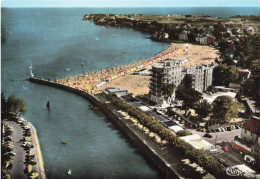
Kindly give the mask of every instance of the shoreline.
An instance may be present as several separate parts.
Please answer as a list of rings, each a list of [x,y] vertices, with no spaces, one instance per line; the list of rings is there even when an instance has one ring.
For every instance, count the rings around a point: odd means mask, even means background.
[[[34,140],[33,139],[34,143],[35,141],[34,146],[36,146],[37,159],[37,163],[40,171],[39,170],[39,174],[40,178],[45,179],[46,179],[46,175],[44,171],[44,164],[42,156],[42,152],[41,151],[38,137],[36,131],[35,127],[30,123],[29,123],[31,128],[33,132],[33,135],[32,136]]]
[[[167,48],[156,54],[150,57],[143,59],[141,59],[136,62],[120,66],[116,66],[111,68],[103,69],[74,76],[72,76],[55,80],[53,81],[60,84],[79,89],[86,91],[94,95],[102,92],[106,88],[125,88],[135,95],[140,95],[147,94],[149,91],[148,87],[150,76],[133,75],[134,72],[144,69],[149,70],[151,69],[153,64],[163,61],[169,58],[173,58],[178,59],[184,61],[182,64],[183,67],[199,65],[205,65],[215,63],[215,59],[219,57],[217,49],[209,46],[205,46],[193,44],[183,42],[181,43],[170,43]]]
[[[108,84],[116,79],[120,78],[120,77],[129,75],[136,71],[138,71],[147,68],[151,68],[151,65],[155,64],[168,58],[177,58],[182,54],[186,54],[189,50],[189,48],[190,44],[184,43],[181,44],[177,43],[169,43],[168,47],[165,49],[151,56],[144,59],[141,59],[137,61],[132,63],[119,66],[115,66],[110,68],[102,69],[74,76],[58,79],[53,81],[64,85],[80,88],[78,89],[81,89],[87,91],[93,94],[96,94],[96,91],[94,89],[98,85],[103,83],[107,83]]]

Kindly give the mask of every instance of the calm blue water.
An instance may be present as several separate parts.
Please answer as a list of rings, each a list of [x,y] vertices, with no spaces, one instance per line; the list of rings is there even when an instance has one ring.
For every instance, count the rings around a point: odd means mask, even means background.
[[[82,22],[81,20],[84,14],[93,13],[117,13],[128,14],[137,13],[162,15],[173,14],[194,14],[217,16],[225,16],[251,14],[259,14],[259,8],[229,8],[225,11],[219,9],[203,8],[113,8],[84,8],[49,8],[38,9],[15,8],[7,9],[2,7],[1,26],[2,30],[1,83],[2,91],[8,96],[13,94],[24,99],[27,104],[27,113],[24,117],[36,127],[39,137],[45,166],[50,169],[50,178],[67,178],[66,172],[72,168],[72,178],[160,178],[158,172],[150,166],[138,151],[114,126],[103,114],[90,109],[88,101],[76,95],[58,89],[31,83],[25,80],[29,75],[28,65],[32,64],[35,75],[47,78],[58,78],[109,67],[128,63],[151,56],[166,48],[168,44],[153,42],[146,38],[147,34],[141,33],[131,29],[96,26],[90,22]],[[51,111],[44,109],[48,99],[51,104]],[[63,139],[68,141],[67,145],[60,144]],[[71,68],[68,73],[65,68]]]
[[[49,178],[67,178],[66,172],[72,168],[72,178],[158,178],[159,174],[143,157],[135,146],[128,141],[102,113],[91,110],[89,102],[82,98],[68,92],[49,87],[31,83],[25,80],[29,75],[28,65],[32,64],[35,75],[47,78],[54,78],[73,75],[127,63],[151,56],[166,48],[167,44],[153,42],[146,38],[147,34],[143,34],[130,29],[111,28],[96,26],[92,23],[80,21],[87,11],[79,11],[75,9],[2,9],[2,55],[1,60],[2,74],[2,91],[8,96],[13,94],[24,99],[27,104],[27,113],[24,117],[36,127],[39,136],[45,167],[50,169]],[[45,106],[48,99],[51,104],[51,111],[46,110]],[[67,145],[60,144],[63,139],[68,141]],[[68,73],[65,68],[72,68]]]
[[[95,12],[101,13],[122,14],[137,14],[156,15],[188,15],[186,14],[195,15],[205,15],[215,17],[229,17],[237,15],[260,15],[260,7],[165,7],[161,8],[87,8],[88,13],[97,13]],[[84,11],[86,9],[78,8],[79,11],[83,10]]]

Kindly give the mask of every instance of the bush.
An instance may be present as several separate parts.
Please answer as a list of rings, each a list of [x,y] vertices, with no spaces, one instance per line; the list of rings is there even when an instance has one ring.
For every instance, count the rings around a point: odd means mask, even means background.
[[[179,137],[191,135],[191,133],[190,132],[186,130],[183,130],[178,132],[175,134]]]

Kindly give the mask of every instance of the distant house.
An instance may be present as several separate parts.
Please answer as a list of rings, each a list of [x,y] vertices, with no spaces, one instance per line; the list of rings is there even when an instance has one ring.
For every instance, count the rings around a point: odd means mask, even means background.
[[[124,88],[107,88],[101,92],[105,95],[114,94],[119,97],[123,96],[128,95],[128,90]]]
[[[188,34],[191,32],[189,31],[182,31],[179,35],[179,40],[188,41]]]
[[[246,141],[252,144],[251,147],[251,155],[252,155],[260,160],[260,119],[255,117],[253,117],[242,126],[241,134],[241,138]]]
[[[220,86],[215,86],[213,89],[217,92],[231,92],[235,93],[239,92],[239,89],[241,88],[232,87],[230,87],[234,85],[232,83],[232,85],[228,87]]]
[[[241,138],[246,141],[252,143],[259,143],[260,145],[260,119],[258,119],[254,117],[253,116],[250,120],[243,124],[241,132]]]
[[[232,29],[231,28],[227,28],[227,34],[228,32],[231,36],[232,34]]]
[[[225,51],[226,55],[234,54],[235,50],[235,43],[231,40],[230,39],[227,43]]]
[[[207,44],[214,45],[215,45],[215,40],[216,40],[215,36],[211,35],[210,34],[207,38]]]
[[[254,28],[250,26],[251,27],[245,26],[247,27],[243,27],[243,30],[245,30],[249,33],[251,33],[255,31],[255,29]]]
[[[199,43],[200,41],[200,44],[205,45],[207,45],[208,41],[207,39],[207,35],[206,34],[202,34],[202,36],[201,34],[199,39],[200,39]]]

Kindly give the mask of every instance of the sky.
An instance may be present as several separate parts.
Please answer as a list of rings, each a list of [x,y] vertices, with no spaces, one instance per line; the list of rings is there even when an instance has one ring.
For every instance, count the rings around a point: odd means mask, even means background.
[[[1,7],[260,7],[260,0],[1,0]]]

